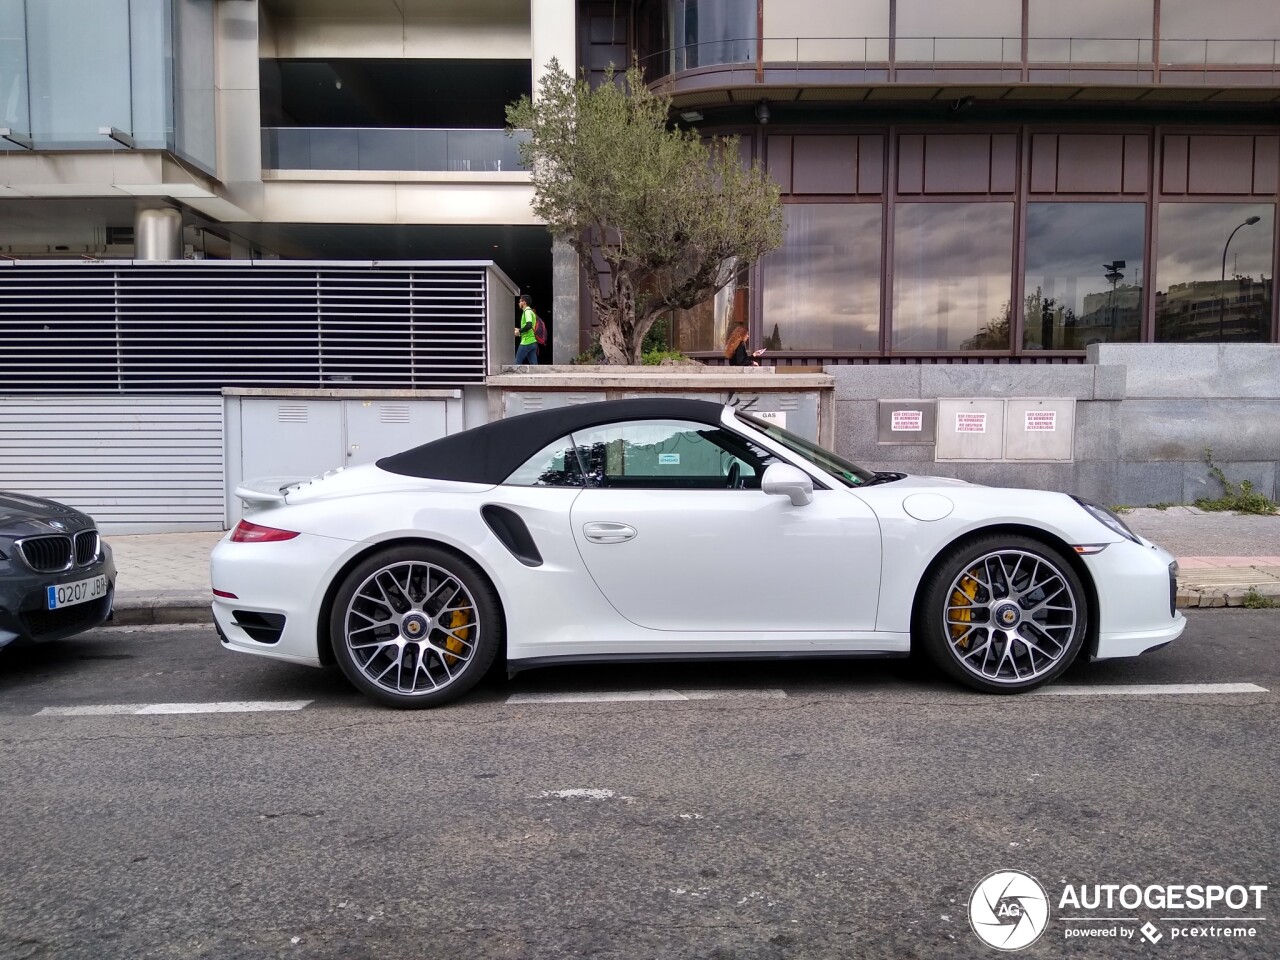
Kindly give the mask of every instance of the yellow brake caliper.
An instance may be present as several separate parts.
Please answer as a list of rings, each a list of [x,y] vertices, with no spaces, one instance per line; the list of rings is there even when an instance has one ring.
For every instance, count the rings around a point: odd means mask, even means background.
[[[966,636],[966,625],[972,622],[973,611],[967,608],[974,603],[979,586],[978,582],[967,574],[958,584],[950,599],[951,606],[963,608],[949,610],[948,621],[952,639],[962,649],[967,649],[970,637]]]
[[[452,633],[445,641],[445,647],[452,653],[460,656],[463,652],[463,640],[469,639],[469,630],[466,612],[462,610],[457,610],[452,613],[448,627]],[[458,656],[447,658],[449,667],[457,662]]]

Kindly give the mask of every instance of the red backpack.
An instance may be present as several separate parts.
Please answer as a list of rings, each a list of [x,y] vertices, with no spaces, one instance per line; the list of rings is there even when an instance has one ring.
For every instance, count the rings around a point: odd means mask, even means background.
[[[547,329],[543,319],[535,314],[535,323],[534,332],[537,345],[545,345],[547,341]]]

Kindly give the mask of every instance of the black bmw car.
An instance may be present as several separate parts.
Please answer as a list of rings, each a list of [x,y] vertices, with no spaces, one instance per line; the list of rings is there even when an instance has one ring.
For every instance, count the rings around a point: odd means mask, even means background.
[[[92,517],[55,501],[0,491],[0,649],[13,643],[60,639],[92,628],[111,617],[116,571],[109,546],[101,540]]]

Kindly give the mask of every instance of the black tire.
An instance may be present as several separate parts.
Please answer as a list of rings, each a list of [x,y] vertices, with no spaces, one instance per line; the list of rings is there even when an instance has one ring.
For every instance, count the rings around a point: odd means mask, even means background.
[[[1025,692],[1052,681],[1068,668],[1081,649],[1092,613],[1086,590],[1071,564],[1060,552],[1036,540],[1018,535],[990,535],[953,548],[924,583],[913,629],[917,644],[946,675],[978,691],[1003,694]]]
[[[443,705],[464,695],[485,675],[501,647],[504,627],[500,606],[493,588],[473,563],[439,547],[423,545],[388,548],[365,559],[350,571],[336,593],[330,619],[330,641],[337,664],[354,687],[382,704],[407,710]]]

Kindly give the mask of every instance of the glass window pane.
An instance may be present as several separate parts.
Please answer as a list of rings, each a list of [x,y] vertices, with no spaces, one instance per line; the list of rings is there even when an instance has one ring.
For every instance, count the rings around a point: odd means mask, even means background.
[[[130,0],[131,86],[133,121],[132,135],[139,146],[163,149],[169,148],[173,138],[171,93],[173,85],[169,72],[172,64],[172,30],[169,0]]]
[[[517,469],[503,482],[507,485],[529,486],[581,487],[585,485],[571,437],[567,436],[550,444]]]
[[[23,135],[30,135],[28,104],[25,15],[23,0],[0,0],[0,126],[8,127]],[[0,150],[11,145],[6,143],[0,143]]]
[[[1007,350],[1010,346],[1010,321],[1013,221],[1013,203],[899,203],[896,208],[892,346],[895,351]]]
[[[984,61],[997,62],[1021,59],[1022,16],[1020,0],[951,0],[945,4],[933,0],[899,0],[897,7],[896,36],[896,56],[898,60],[921,61]]]
[[[678,71],[717,64],[754,62],[756,56],[757,0],[649,0],[640,4],[637,13],[637,39],[641,65],[650,80]]]
[[[1157,342],[1257,342],[1270,340],[1273,287],[1272,269],[1275,221],[1274,204],[1161,203],[1158,210],[1155,310]]]
[[[213,4],[203,0],[175,0],[176,34],[175,145],[175,152],[212,172],[216,166],[214,119],[214,75],[213,52],[214,19]]]
[[[1145,204],[1138,203],[1030,203],[1027,210],[1026,270],[1024,288],[1024,349],[1081,349],[1096,342],[1135,342],[1140,339],[1144,269]]]
[[[766,0],[763,11],[764,59],[769,62],[840,62],[884,61],[888,59],[889,16],[889,0],[850,0],[837,4],[824,0]]]
[[[718,427],[675,421],[643,421],[601,427],[576,433],[574,437],[592,482],[604,488],[683,489],[759,489],[761,475],[773,455]]]
[[[1070,4],[1057,0],[1029,0],[1029,60],[1039,62],[1150,62],[1154,21],[1152,0],[1133,0],[1119,5],[1112,0],[1074,0]]]
[[[1273,64],[1275,56],[1274,40],[1280,37],[1280,5],[1273,0],[1221,0],[1211,3],[1201,0],[1161,0],[1161,61],[1170,64],[1232,63]]]
[[[31,91],[32,138],[43,143],[115,147],[112,142],[98,133],[99,127],[112,126],[127,132],[132,130],[130,94],[130,48],[128,0],[63,0],[28,4],[28,56]]]
[[[674,349],[684,353],[703,351],[719,351],[723,349],[729,329],[736,323],[749,321],[750,288],[748,271],[740,271],[734,279],[711,299],[691,309],[674,311],[675,325]]]
[[[783,245],[762,260],[763,312],[763,339],[760,345],[774,351],[797,350],[811,352],[875,351],[879,348],[881,237],[882,207],[878,204],[789,204],[785,206],[786,232]]]

